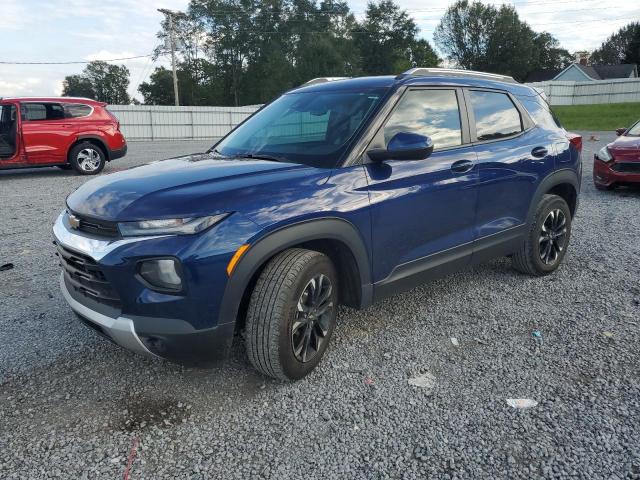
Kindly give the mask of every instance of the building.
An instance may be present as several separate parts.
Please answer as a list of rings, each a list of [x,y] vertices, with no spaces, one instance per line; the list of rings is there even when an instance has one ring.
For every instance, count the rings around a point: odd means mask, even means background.
[[[539,70],[531,72],[524,81],[528,83],[550,81],[575,81],[579,82],[596,81],[615,79],[619,79],[638,78],[638,70],[636,64],[600,65],[587,65],[585,59],[581,59],[580,63],[574,63],[561,70]]]

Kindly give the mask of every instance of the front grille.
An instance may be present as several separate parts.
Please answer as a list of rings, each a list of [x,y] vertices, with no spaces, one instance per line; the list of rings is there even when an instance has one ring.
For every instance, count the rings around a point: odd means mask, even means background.
[[[57,252],[60,260],[60,264],[64,270],[66,281],[73,289],[85,296],[89,297],[98,302],[117,307],[119,307],[121,303],[120,297],[108,281],[97,262],[85,255],[80,254],[67,249],[57,243]]]
[[[74,212],[68,212],[79,220],[79,225],[76,229],[85,233],[101,237],[114,238],[119,237],[120,235],[116,222],[112,222],[103,220],[100,220],[78,214]]]
[[[640,162],[619,162],[614,164],[611,168],[615,171],[623,173],[640,173]]]

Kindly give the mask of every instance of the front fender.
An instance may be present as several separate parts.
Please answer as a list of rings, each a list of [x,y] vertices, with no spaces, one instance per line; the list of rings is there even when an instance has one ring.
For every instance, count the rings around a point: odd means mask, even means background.
[[[356,262],[360,273],[361,295],[361,307],[369,305],[372,299],[371,267],[368,253],[361,235],[356,227],[351,223],[344,219],[336,217],[329,217],[304,221],[282,227],[265,235],[252,243],[235,268],[226,286],[220,313],[220,323],[235,322],[246,289],[255,275],[270,258],[288,248],[298,244],[315,240],[336,240],[341,242],[349,248]]]

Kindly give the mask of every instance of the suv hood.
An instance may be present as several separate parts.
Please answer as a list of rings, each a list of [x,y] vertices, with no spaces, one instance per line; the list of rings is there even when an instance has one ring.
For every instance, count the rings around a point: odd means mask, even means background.
[[[248,202],[265,205],[279,188],[291,187],[292,182],[317,183],[325,181],[331,171],[292,163],[285,163],[253,159],[223,159],[208,153],[185,156],[151,163],[123,171],[99,177],[85,183],[67,198],[67,205],[74,213],[111,221],[123,221],[200,216],[241,210]]]

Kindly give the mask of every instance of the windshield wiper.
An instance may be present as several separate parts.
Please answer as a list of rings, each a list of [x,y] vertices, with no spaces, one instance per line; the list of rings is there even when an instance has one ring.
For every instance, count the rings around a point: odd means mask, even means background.
[[[238,154],[239,157],[252,159],[272,161],[279,162],[289,162],[285,158],[266,154],[256,153],[247,153],[243,154]]]
[[[228,157],[224,155],[216,149],[212,148],[208,150],[207,153],[212,154],[219,157],[224,158],[228,158]]]

